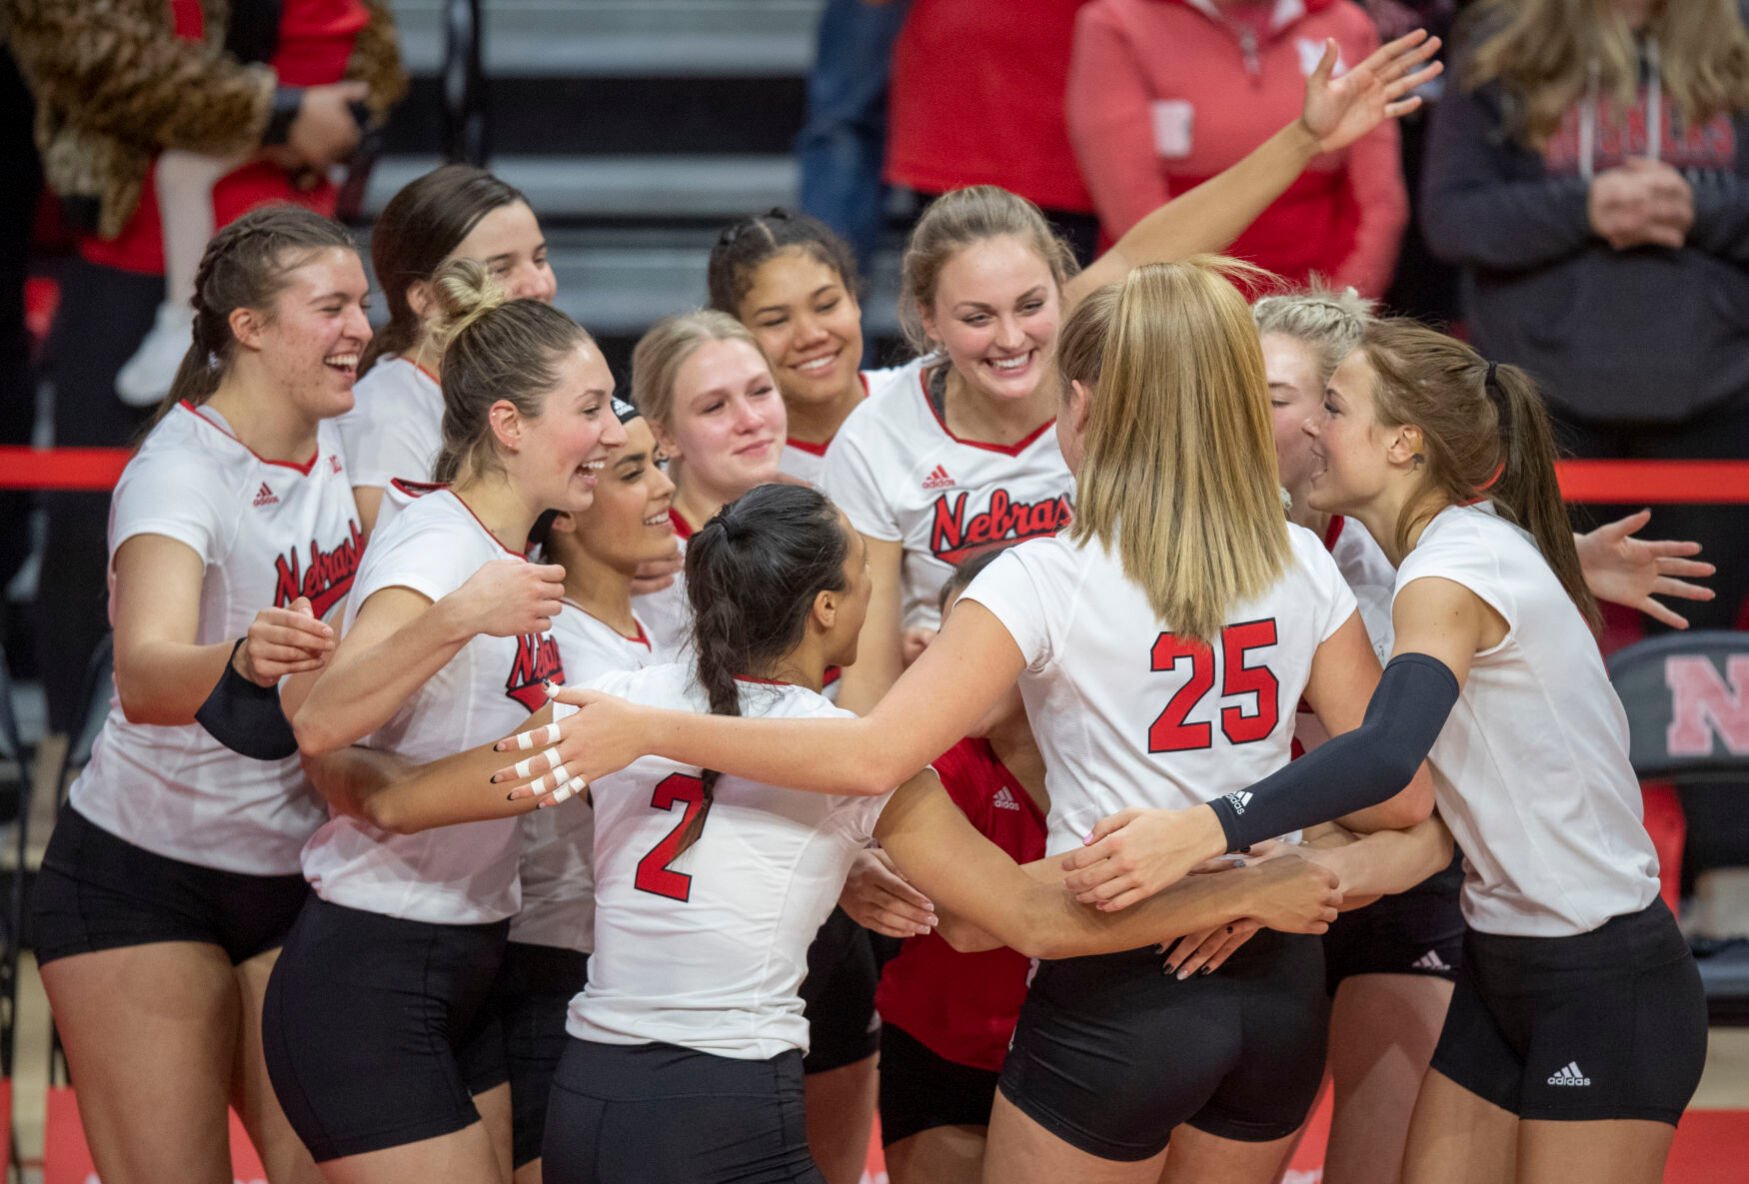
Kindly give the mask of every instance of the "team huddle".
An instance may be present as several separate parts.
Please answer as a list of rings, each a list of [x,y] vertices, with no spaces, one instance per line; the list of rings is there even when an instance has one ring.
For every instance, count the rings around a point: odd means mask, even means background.
[[[1598,597],[1645,609],[1652,594],[1692,595],[1692,546],[1638,541],[1639,517],[1575,538],[1558,494],[1549,422],[1530,377],[1422,325],[1379,318],[1351,292],[1265,293],[1270,276],[1217,254],[1316,157],[1411,109],[1438,42],[1412,35],[1332,79],[1332,55],[1309,77],[1305,113],[1234,168],[1148,215],[1083,272],[1029,202],[991,186],[948,192],[925,212],[904,254],[902,315],[916,360],[866,371],[852,254],[823,224],[778,209],[725,228],[710,258],[710,308],[669,317],[640,340],[622,393],[592,336],[559,310],[539,222],[521,194],[482,170],[448,165],[406,186],[371,234],[388,325],[372,334],[364,266],[343,227],[290,205],[261,208],[217,233],[196,275],[194,338],[173,390],[114,491],[109,542],[116,701],[51,839],[34,900],[38,953],[99,1171],[107,1181],[229,1180],[225,1107],[237,1109],[273,1181],[856,1182],[877,1110],[892,1181],[1204,1181],[1273,1184],[1330,1072],[1336,1093],[1328,1181],[1655,1180],[1705,1059],[1706,1016],[1695,963],[1660,896],[1625,727],[1592,633]]]

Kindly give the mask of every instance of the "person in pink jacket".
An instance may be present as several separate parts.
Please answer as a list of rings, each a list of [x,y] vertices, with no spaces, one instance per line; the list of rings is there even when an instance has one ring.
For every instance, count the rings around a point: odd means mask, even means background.
[[[1329,39],[1339,48],[1338,72],[1377,49],[1378,32],[1362,8],[1349,0],[1094,0],[1078,12],[1066,101],[1067,119],[1078,162],[1107,236],[1118,237],[1149,210],[1232,165],[1291,117]],[[1304,285],[1314,273],[1334,287],[1352,286],[1366,296],[1381,296],[1391,280],[1408,211],[1396,125],[1386,122],[1345,150],[1321,157],[1235,241],[1230,252]]]

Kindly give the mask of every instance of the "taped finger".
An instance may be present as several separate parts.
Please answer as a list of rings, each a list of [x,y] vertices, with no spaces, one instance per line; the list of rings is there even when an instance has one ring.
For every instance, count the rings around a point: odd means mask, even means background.
[[[538,748],[547,748],[558,743],[561,737],[560,729],[558,723],[551,723],[542,728],[538,728],[532,731],[517,734],[517,748],[528,751]]]
[[[580,775],[571,778],[567,781],[552,794],[551,800],[543,805],[558,805],[584,792],[588,787],[588,781]]]

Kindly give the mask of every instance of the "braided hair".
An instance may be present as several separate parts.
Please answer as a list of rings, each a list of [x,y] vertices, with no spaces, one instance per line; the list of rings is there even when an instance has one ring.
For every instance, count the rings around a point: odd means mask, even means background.
[[[696,680],[706,694],[712,715],[740,716],[738,676],[768,668],[794,650],[806,636],[806,624],[820,591],[844,592],[848,542],[836,508],[823,494],[807,486],[774,483],[758,486],[721,509],[687,543],[685,565],[686,587],[692,613]],[[685,851],[702,834],[720,772],[703,772],[703,806],[683,836],[678,850]]]
[[[181,400],[199,406],[215,393],[234,360],[236,340],[228,321],[238,308],[258,309],[271,318],[274,301],[287,285],[290,274],[317,251],[335,248],[357,253],[356,245],[343,225],[301,206],[279,203],[258,208],[219,230],[205,250],[194,279],[192,340],[154,422]]]
[[[854,293],[858,290],[859,278],[854,252],[838,234],[818,219],[776,206],[763,215],[744,218],[724,228],[713,247],[708,262],[707,279],[710,307],[738,318],[740,302],[751,292],[758,269],[776,254],[796,248],[837,273],[845,290]]]

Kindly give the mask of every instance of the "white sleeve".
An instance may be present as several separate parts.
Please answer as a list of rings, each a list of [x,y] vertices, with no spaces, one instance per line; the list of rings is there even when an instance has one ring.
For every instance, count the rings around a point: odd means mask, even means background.
[[[904,536],[893,507],[884,493],[892,475],[884,483],[856,432],[841,431],[826,453],[822,481],[823,490],[844,513],[853,527],[867,537],[889,542],[900,542]],[[852,419],[867,412],[869,403],[852,412]]]
[[[246,500],[224,484],[222,467],[193,463],[168,451],[137,455],[125,469],[112,498],[109,542],[111,559],[125,541],[140,534],[167,536],[192,548],[208,566],[221,562],[228,553]]]
[[[391,587],[406,587],[435,602],[457,589],[482,566],[471,557],[469,548],[458,547],[448,531],[434,527],[407,532],[388,540],[373,540],[372,548],[367,548],[365,561],[352,594],[360,608],[378,591]]]
[[[1051,660],[1054,649],[1047,599],[1040,587],[1033,568],[1022,554],[1030,545],[1024,544],[1002,554],[974,579],[961,598],[978,602],[997,617],[1021,651],[1029,670],[1039,671]]]
[[[1508,636],[1516,634],[1518,623],[1516,599],[1510,592],[1500,570],[1499,557],[1488,538],[1479,530],[1447,528],[1432,540],[1424,540],[1401,563],[1393,600],[1414,580],[1425,578],[1442,578],[1465,587],[1497,612],[1507,624]]]
[[[397,477],[420,482],[431,482],[436,458],[430,454],[429,433],[421,430],[409,407],[396,407],[400,414],[384,414],[383,400],[371,404],[377,411],[362,410],[342,425],[351,482],[354,486],[387,487],[392,479]]]

